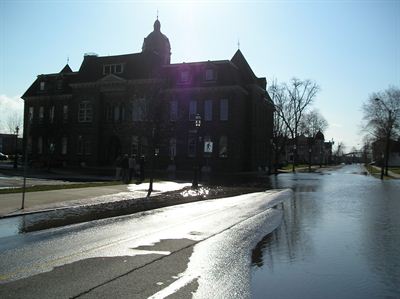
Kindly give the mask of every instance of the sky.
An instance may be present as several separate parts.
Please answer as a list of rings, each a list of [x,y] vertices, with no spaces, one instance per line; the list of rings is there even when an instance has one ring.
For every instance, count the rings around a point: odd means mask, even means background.
[[[141,52],[144,37],[151,32],[158,13],[162,31],[171,41],[172,63],[231,59],[239,47],[256,75],[267,78],[267,82],[288,82],[292,77],[314,80],[321,88],[311,109],[318,109],[330,124],[325,133],[325,139],[344,143],[348,149],[362,146],[362,105],[373,92],[384,90],[390,86],[400,87],[400,1],[187,1],[96,1],[84,0],[56,1],[18,1],[0,0],[0,131],[6,132],[5,124],[9,115],[23,112],[23,102],[20,98],[39,74],[58,73],[68,61],[73,71],[78,71],[85,53],[94,52],[102,56]]]

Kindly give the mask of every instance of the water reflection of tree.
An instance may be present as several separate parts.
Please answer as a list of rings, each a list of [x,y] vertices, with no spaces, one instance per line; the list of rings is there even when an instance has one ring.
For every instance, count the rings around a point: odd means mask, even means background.
[[[400,274],[400,257],[399,253],[400,243],[400,216],[399,218],[400,204],[399,198],[400,190],[400,186],[397,181],[393,180],[384,182],[376,181],[369,192],[364,194],[369,194],[369,196],[363,196],[365,213],[361,213],[362,223],[361,232],[363,236],[361,250],[370,266],[370,269],[379,276],[381,282],[386,286],[385,289],[389,294],[384,294],[387,296],[399,296]]]
[[[294,191],[294,195],[293,199],[285,201],[283,205],[283,217],[282,222],[279,228],[264,237],[253,250],[252,255],[252,264],[257,267],[262,267],[265,265],[273,270],[275,261],[281,261],[290,263],[312,257],[315,251],[312,237],[308,228],[316,228],[322,212],[321,207],[314,191],[317,189],[315,185],[318,181],[302,180],[296,180],[294,175],[290,175],[277,178],[272,178],[271,185],[275,188],[290,188]]]

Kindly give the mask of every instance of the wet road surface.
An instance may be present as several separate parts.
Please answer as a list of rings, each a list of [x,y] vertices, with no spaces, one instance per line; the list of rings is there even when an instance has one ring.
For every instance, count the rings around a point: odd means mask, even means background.
[[[280,192],[268,191],[215,200],[210,200],[160,209],[128,216],[100,220],[58,228],[0,238],[0,298],[149,298],[165,298],[172,294],[177,298],[187,298],[194,291],[197,298],[208,298],[210,293],[219,299],[226,294],[233,294],[240,298],[249,297],[251,251],[262,238],[280,225],[283,213],[279,205],[293,193],[286,191]]]
[[[281,188],[288,187],[294,190],[294,199],[284,202],[284,216],[281,226],[274,232],[266,236],[253,250],[251,291],[253,298],[394,298],[400,298],[400,180],[380,180],[370,176],[363,175],[364,169],[359,165],[349,165],[340,169],[322,174],[313,174],[303,173],[279,175],[271,181],[272,185]]]

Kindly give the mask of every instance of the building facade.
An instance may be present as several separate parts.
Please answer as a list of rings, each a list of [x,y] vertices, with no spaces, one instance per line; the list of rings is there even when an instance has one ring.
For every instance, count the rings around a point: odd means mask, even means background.
[[[16,134],[1,134],[0,132],[0,152],[4,154],[10,155],[14,155],[17,153],[21,153],[22,151],[22,142],[21,138],[18,138]]]
[[[294,155],[296,151],[296,163],[299,164],[322,165],[327,165],[332,163],[332,151],[333,141],[325,142],[325,138],[321,131],[318,131],[314,137],[306,137],[305,135],[301,135],[297,137],[297,144],[295,150],[295,143],[293,139],[288,140],[286,148],[285,157],[287,163],[293,163]]]
[[[100,57],[95,54],[86,54],[78,71],[73,71],[67,64],[59,73],[39,75],[22,97],[25,101],[24,122],[24,132],[31,160],[63,166],[112,166],[119,155],[124,154],[149,157],[157,154],[157,169],[190,170],[196,160],[210,171],[221,172],[232,172],[251,171],[270,165],[270,143],[272,132],[274,106],[266,90],[266,80],[255,76],[240,50],[229,60],[170,64],[171,50],[169,40],[161,31],[161,23],[156,19],[153,31],[144,40],[141,53]],[[196,114],[202,118],[199,128],[195,126]]]

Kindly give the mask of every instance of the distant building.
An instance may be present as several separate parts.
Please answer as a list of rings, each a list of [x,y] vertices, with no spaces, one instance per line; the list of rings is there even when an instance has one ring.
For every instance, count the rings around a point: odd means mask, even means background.
[[[22,139],[18,137],[17,144],[16,143],[16,135],[14,134],[1,134],[0,132],[0,152],[7,155],[14,155],[16,152],[16,144],[17,146],[18,153],[22,153]]]
[[[391,167],[400,166],[400,138],[399,140],[395,140],[391,139],[389,143],[389,153],[388,166]],[[382,159],[385,152],[386,146],[386,139],[381,139],[372,143],[372,160],[378,164],[379,165],[381,165]]]
[[[257,170],[270,164],[270,146],[274,106],[266,90],[266,78],[257,78],[239,49],[230,60],[210,61],[170,64],[171,48],[168,38],[161,32],[161,23],[156,19],[153,31],[144,40],[141,53],[100,57],[95,54],[86,54],[79,70],[74,72],[67,64],[59,73],[39,75],[22,97],[25,102],[24,127],[31,159],[66,166],[112,166],[119,154],[132,154],[148,158],[156,150],[158,155],[157,168],[164,169],[191,170],[195,159],[199,159],[201,165],[212,171],[223,172],[236,172]],[[201,117],[201,128],[195,128],[195,118],[198,113]]]
[[[333,141],[325,142],[325,138],[322,132],[318,131],[314,137],[307,137],[303,135],[297,136],[297,145],[296,150],[297,154],[296,161],[297,164],[325,165],[332,163],[332,151]],[[294,156],[295,150],[295,144],[294,139],[289,139],[287,143],[286,158],[287,163],[293,163]]]

